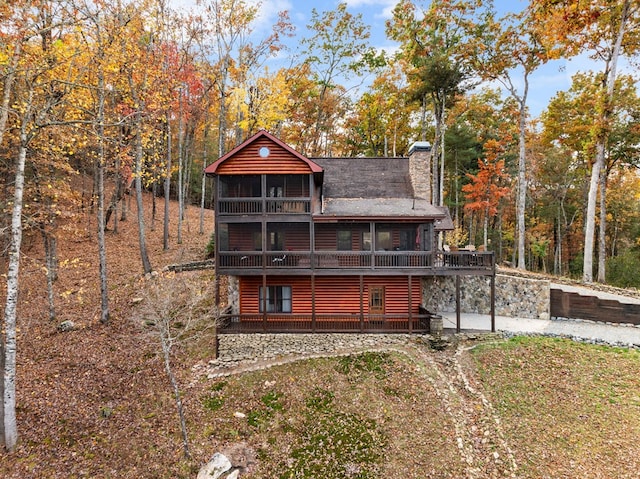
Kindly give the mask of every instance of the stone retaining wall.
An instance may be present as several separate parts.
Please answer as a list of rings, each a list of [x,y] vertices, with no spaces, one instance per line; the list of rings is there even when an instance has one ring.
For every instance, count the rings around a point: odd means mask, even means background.
[[[436,337],[426,334],[373,334],[339,333],[290,334],[249,333],[251,334],[224,334],[218,336],[218,358],[198,367],[210,378],[225,376],[229,374],[255,370],[274,365],[283,364],[302,358],[313,358],[345,355],[368,351],[400,349],[409,344],[432,344],[435,340],[439,345],[455,343],[461,341],[492,340],[504,337],[501,333],[461,333]]]
[[[384,346],[404,344],[412,337],[418,337],[405,334],[364,334],[330,333],[298,334],[279,333],[275,334],[263,333],[252,333],[250,334],[227,334],[219,335],[218,352],[220,362],[236,362],[258,358],[267,360],[292,355],[314,355],[333,354],[337,351],[346,350],[377,348]]]
[[[497,274],[495,280],[495,314],[499,316],[517,317],[539,319],[549,319],[550,295],[550,280],[540,280]],[[455,277],[451,276],[444,277],[431,277],[423,279],[423,305],[430,311],[434,313],[447,312],[456,312],[456,300]],[[490,314],[490,278],[479,276],[461,276],[460,295],[461,313],[469,313]]]

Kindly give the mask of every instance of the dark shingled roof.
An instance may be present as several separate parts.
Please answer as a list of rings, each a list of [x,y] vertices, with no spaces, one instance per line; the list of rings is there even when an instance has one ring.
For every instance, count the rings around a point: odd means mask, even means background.
[[[323,210],[322,217],[327,219],[334,218],[381,218],[385,217],[414,219],[425,219],[444,218],[448,215],[442,209],[432,205],[428,201],[421,199],[414,200],[410,198],[325,198],[323,205]]]
[[[352,158],[309,158],[315,163],[319,164],[324,170],[324,186],[323,191],[325,198],[413,198],[413,188],[410,180],[409,169],[409,159],[397,157],[391,158],[373,158],[356,157]]]
[[[409,172],[409,159],[404,157],[382,158],[373,158],[358,157],[354,158],[310,158],[313,162],[321,166],[324,170],[323,195],[323,212],[321,217],[329,220],[333,218],[353,218],[400,217],[416,219],[434,218],[443,219],[448,217],[447,212],[432,205],[429,201],[422,199],[415,199]]]

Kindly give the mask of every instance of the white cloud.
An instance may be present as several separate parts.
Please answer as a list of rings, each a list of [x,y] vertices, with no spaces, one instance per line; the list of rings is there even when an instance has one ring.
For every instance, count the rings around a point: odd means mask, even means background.
[[[380,7],[379,9],[372,13],[370,8],[367,8],[367,13],[372,14],[373,18],[387,19],[391,18],[393,9],[397,3],[397,0],[346,0],[348,8],[355,9],[363,9],[363,7]]]

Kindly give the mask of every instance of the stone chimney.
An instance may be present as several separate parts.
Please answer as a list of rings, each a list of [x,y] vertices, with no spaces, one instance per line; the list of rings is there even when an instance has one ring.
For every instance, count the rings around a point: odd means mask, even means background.
[[[416,142],[409,148],[409,172],[413,188],[415,198],[419,198],[431,201],[431,143],[423,141]]]

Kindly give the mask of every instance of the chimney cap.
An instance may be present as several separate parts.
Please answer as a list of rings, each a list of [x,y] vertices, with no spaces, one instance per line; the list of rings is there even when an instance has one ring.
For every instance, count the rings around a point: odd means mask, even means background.
[[[409,154],[411,155],[413,153],[417,151],[431,151],[431,146],[430,142],[426,141],[418,141],[413,143],[409,150]]]

